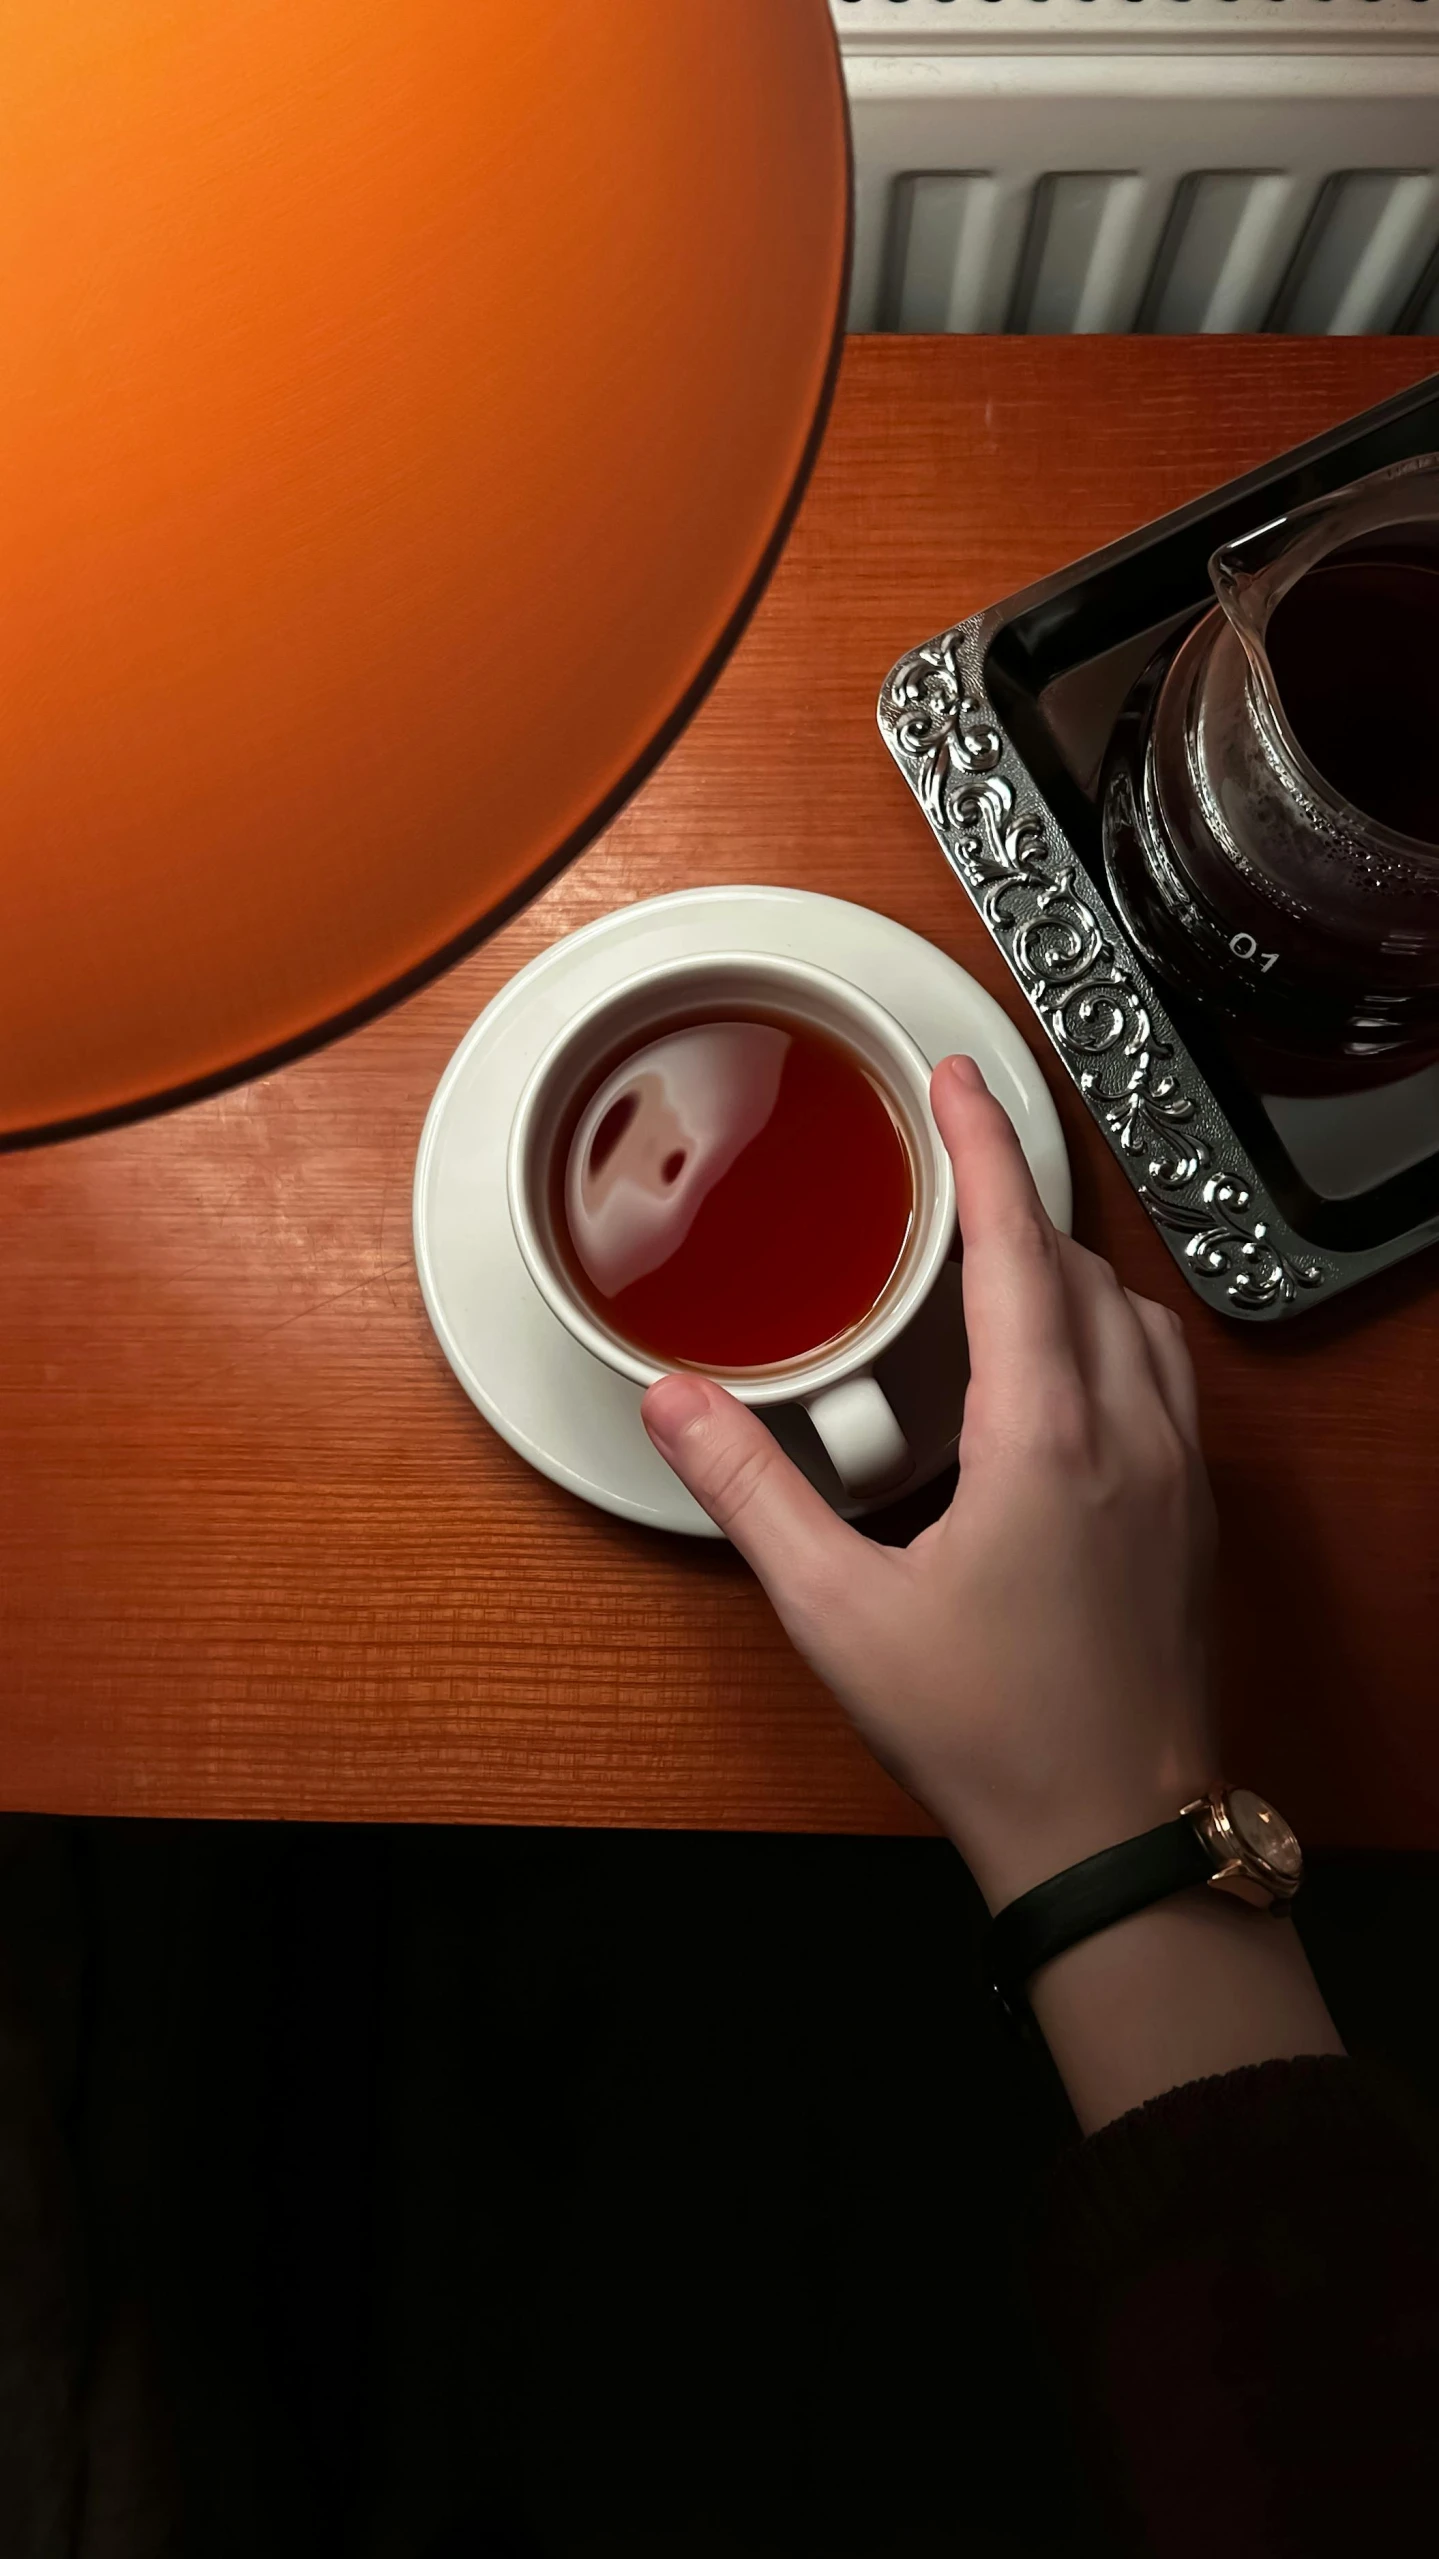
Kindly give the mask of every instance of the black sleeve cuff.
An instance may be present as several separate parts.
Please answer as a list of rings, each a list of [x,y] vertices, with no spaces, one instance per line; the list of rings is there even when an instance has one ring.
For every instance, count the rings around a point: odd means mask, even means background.
[[[1177,2089],[1112,2124],[1068,2154],[1051,2177],[1034,2250],[1033,2282],[1041,2327],[1101,2475],[1138,2530],[1140,2548],[1173,2559],[1321,2554],[1379,2546],[1389,2526],[1439,2497],[1439,2163],[1429,2122],[1395,2085],[1346,2058],[1318,2057],[1263,2065]]]

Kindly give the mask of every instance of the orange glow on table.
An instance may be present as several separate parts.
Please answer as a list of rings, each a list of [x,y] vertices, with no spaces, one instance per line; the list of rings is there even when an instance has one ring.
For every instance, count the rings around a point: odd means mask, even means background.
[[[366,1011],[485,929],[612,810],[711,674],[755,592],[803,475],[834,356],[845,265],[847,176],[842,91],[824,0],[644,0],[546,9],[457,0],[23,0],[0,26],[0,343],[0,1140],[131,1109],[229,1076]]]

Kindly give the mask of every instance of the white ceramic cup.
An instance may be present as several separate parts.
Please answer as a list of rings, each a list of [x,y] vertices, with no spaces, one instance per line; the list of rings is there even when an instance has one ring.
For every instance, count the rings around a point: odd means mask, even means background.
[[[948,1258],[955,1226],[954,1175],[928,1106],[930,1066],[910,1035],[886,1010],[852,984],[806,962],[774,955],[723,953],[679,959],[650,968],[598,997],[559,1032],[535,1065],[514,1114],[507,1161],[508,1202],[516,1240],[534,1283],[560,1321],[593,1356],[645,1388],[684,1363],[659,1364],[612,1329],[578,1293],[554,1236],[554,1155],[577,1093],[603,1064],[699,1011],[760,1011],[806,1023],[840,1041],[856,1055],[886,1093],[906,1143],[915,1188],[910,1231],[895,1271],[872,1310],[850,1333],[814,1353],[762,1368],[705,1370],[749,1406],[803,1405],[848,1493],[859,1496],[898,1486],[913,1470],[912,1454],[874,1373],[875,1363],[914,1317]]]

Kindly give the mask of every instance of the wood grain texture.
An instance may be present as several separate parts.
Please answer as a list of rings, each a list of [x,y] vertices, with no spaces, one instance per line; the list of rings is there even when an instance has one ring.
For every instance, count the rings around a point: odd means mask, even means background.
[[[1220,1662],[1231,1769],[1274,1793],[1316,1841],[1439,1847],[1434,1445],[1439,1309],[1433,1257],[1281,1332],[1242,1333],[1193,1301],[1040,1039],[876,737],[874,698],[892,659],[929,632],[1434,369],[1433,341],[876,339],[851,343],[829,440],[785,560],[745,642],[684,740],[607,836],[484,951],[378,1025],[249,1089],[138,1128],[0,1163],[0,1803],[51,1811],[906,1830],[927,1825],[871,1763],[786,1645],[736,1559],[600,1517],[533,1474],[485,1429],[452,1380],[425,1323],[409,1250],[409,1180],[423,1113],[446,1058],[481,1005],[536,950],[620,903],[703,881],[780,881],[870,903],[944,946],[990,988],[1036,1044],[1060,1107],[1076,1171],[1076,1227],[1129,1281],[1184,1311],[1196,1353],[1225,1539]],[[564,686],[546,711],[563,752]]]

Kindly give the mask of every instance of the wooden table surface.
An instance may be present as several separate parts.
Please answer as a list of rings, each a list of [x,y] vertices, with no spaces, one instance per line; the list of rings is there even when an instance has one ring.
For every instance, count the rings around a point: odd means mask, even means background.
[[[717,690],[655,778],[598,844],[484,951],[382,1022],[274,1078],[143,1127],[0,1163],[0,1804],[68,1812],[904,1830],[926,1828],[791,1654],[734,1556],[602,1517],[529,1471],[479,1420],[447,1370],[421,1309],[408,1236],[412,1159],[430,1093],[463,1029],[509,975],[551,940],[627,901],[702,881],[780,881],[872,904],[945,947],[993,991],[1035,1043],[1059,1105],[1076,1173],[1076,1228],[1136,1286],[1182,1309],[1195,1350],[1224,1533],[1219,1660],[1231,1772],[1272,1792],[1314,1841],[1439,1847],[1439,1631],[1434,1446],[1439,1376],[1439,1265],[1432,1256],[1281,1332],[1227,1326],[1192,1299],[1050,1054],[877,738],[873,707],[883,673],[907,644],[1435,369],[1435,341],[856,339],[814,483],[772,589]],[[542,721],[562,753],[565,688],[547,687]]]

